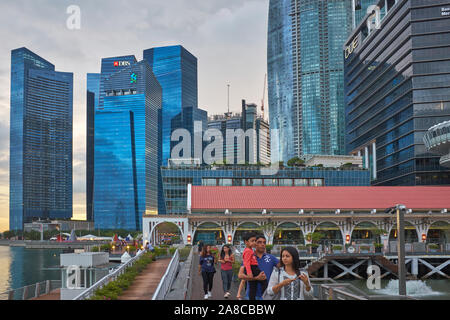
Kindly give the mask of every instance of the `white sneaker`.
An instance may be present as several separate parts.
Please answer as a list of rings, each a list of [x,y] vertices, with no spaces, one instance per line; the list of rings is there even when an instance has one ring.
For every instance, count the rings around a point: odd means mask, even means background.
[[[208,299],[209,297],[208,293],[207,295],[206,293],[204,296],[204,299]]]
[[[212,293],[209,291],[208,290],[208,294],[207,294],[209,298],[212,297]]]
[[[224,298],[228,298],[229,297],[228,292],[224,294]]]

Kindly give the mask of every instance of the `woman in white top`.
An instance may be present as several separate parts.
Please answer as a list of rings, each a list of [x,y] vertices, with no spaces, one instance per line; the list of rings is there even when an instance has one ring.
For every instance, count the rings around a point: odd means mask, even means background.
[[[313,289],[309,280],[308,274],[306,272],[300,271],[300,262],[298,252],[294,247],[286,247],[281,250],[280,264],[280,268],[272,272],[267,289],[267,294],[271,296],[276,296],[276,300],[298,300],[313,299]]]

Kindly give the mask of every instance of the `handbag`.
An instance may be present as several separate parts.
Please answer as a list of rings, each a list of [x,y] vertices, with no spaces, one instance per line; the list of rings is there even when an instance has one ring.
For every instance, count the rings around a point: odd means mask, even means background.
[[[268,287],[264,292],[262,296],[263,300],[280,300],[281,294],[281,288],[280,290],[277,294],[273,295],[270,295],[268,292]],[[278,268],[276,268],[278,273],[278,280],[277,284],[280,283],[280,269]]]

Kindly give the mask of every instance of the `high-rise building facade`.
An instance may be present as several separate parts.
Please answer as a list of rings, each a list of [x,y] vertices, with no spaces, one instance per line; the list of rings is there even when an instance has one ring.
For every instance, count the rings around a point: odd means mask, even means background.
[[[346,127],[346,140],[347,152],[364,156],[364,165],[371,170],[372,185],[441,185],[450,183],[450,171],[439,164],[440,155],[429,152],[424,144],[423,137],[429,128],[450,119],[450,1],[440,0],[431,1],[415,0],[377,1],[378,8],[375,13],[355,29],[346,42],[344,49],[345,61]]]
[[[258,163],[265,164],[270,164],[270,139],[269,124],[262,117],[257,114],[257,104],[247,104],[245,100],[242,100],[242,109],[241,113],[233,113],[229,112],[222,115],[214,115],[209,118],[208,125],[208,129],[216,129],[220,131],[223,139],[223,149],[222,153],[225,163],[232,164],[245,164],[243,163],[254,164]],[[228,141],[228,135],[233,138],[233,141]],[[240,139],[240,133],[242,133],[244,141]]]
[[[73,73],[56,72],[54,65],[25,48],[19,48],[11,51],[10,144],[10,230],[23,230],[23,225],[35,219],[68,219],[72,217],[72,136],[73,114]]]
[[[87,221],[93,221],[93,197],[94,175],[94,160],[95,116],[95,112],[98,107],[99,102],[100,84],[100,78],[101,74],[95,73],[89,73],[87,76],[87,85],[86,108],[86,217]]]
[[[148,49],[143,52],[144,60],[148,61],[156,77],[162,88],[162,164],[166,166],[171,152],[171,137],[172,133],[175,128],[172,128],[172,120],[176,117],[178,117],[185,107],[198,108],[197,73],[197,58],[183,47],[179,45],[175,46],[161,47]]]
[[[147,61],[143,60],[110,75],[103,83],[104,96],[102,107],[95,114],[94,194],[94,214],[95,228],[102,229],[117,229],[142,230],[142,214],[158,214],[158,192],[160,155],[159,128],[161,117],[162,91]]]
[[[342,47],[352,29],[354,8],[352,8],[352,0],[271,0],[269,7],[268,55],[268,78],[269,108],[271,129],[278,129],[279,143],[272,142],[272,159],[278,159],[285,162],[293,157],[308,154],[324,154],[337,155],[345,153],[345,122],[344,118],[345,110]]]

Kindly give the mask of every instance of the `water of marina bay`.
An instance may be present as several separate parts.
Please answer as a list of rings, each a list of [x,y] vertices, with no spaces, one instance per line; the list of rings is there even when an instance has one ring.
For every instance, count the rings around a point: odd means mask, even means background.
[[[59,266],[61,249],[27,249],[23,247],[18,247],[0,246],[0,294],[1,294],[11,289],[15,289],[47,280],[61,280],[61,272],[58,270],[45,270],[48,268],[53,268]],[[0,296],[0,300],[6,298]]]
[[[427,279],[425,280],[408,280],[406,284],[407,294],[413,298],[421,300],[450,300],[450,279]],[[381,289],[368,289],[367,280],[342,280],[337,282],[342,282],[349,283],[353,285],[364,292],[369,295],[398,295],[398,279],[382,280],[381,281]]]

